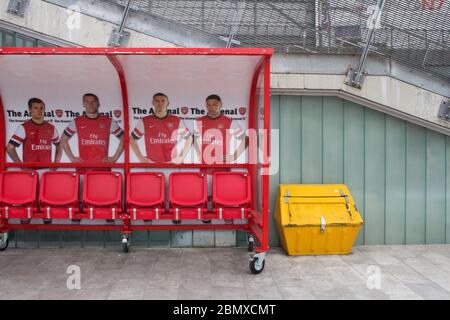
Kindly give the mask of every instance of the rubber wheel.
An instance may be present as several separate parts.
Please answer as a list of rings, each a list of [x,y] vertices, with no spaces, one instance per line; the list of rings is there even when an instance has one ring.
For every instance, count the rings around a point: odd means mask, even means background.
[[[7,239],[6,242],[2,242],[0,246],[0,251],[3,251],[7,249],[9,245],[9,239]]]
[[[254,250],[255,245],[254,241],[249,241],[248,244],[248,250],[249,252],[253,252]]]
[[[128,253],[129,251],[129,245],[128,243],[124,243],[123,242],[122,247],[124,253]]]
[[[181,224],[181,220],[172,220],[174,224]]]
[[[258,259],[256,258],[254,258],[250,261],[249,266],[250,270],[252,274],[258,274],[262,272],[265,266],[265,261],[264,259],[262,264],[260,264],[258,263]]]

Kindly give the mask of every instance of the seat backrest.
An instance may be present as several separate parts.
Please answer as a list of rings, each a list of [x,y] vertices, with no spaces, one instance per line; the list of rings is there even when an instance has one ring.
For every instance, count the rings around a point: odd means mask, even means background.
[[[130,172],[127,177],[126,199],[127,205],[141,206],[142,207],[149,206],[164,205],[165,199],[165,177],[163,173],[159,172]]]
[[[213,201],[214,205],[231,206],[248,206],[251,201],[251,194],[250,177],[247,172],[215,172],[213,175]]]
[[[4,205],[20,205],[35,204],[37,199],[37,194],[38,172],[25,170],[23,171],[5,171],[0,176],[0,202]]]
[[[40,186],[40,201],[42,205],[52,205],[54,206],[75,204],[78,202],[79,190],[79,177],[78,173],[71,171],[47,171],[42,174]]]
[[[109,206],[116,205],[121,206],[122,200],[122,174],[118,172],[86,172],[84,179],[83,202],[88,205],[97,206]]]
[[[207,201],[207,180],[205,174],[198,172],[174,172],[170,174],[169,181],[169,197],[171,205],[186,206],[185,207],[206,205]]]

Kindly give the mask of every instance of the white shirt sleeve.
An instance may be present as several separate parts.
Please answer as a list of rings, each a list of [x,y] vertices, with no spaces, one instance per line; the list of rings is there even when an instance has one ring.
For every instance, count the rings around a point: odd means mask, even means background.
[[[245,132],[236,120],[233,120],[231,123],[230,128],[230,132],[231,136],[241,139],[245,136]]]
[[[9,142],[17,147],[21,145],[26,138],[26,133],[24,128],[23,125],[19,125],[14,132]]]
[[[116,120],[112,120],[111,123],[110,133],[118,138],[120,138],[122,136],[123,132],[122,128],[121,128]]]
[[[194,130],[193,134],[196,138],[197,137],[201,136],[201,130],[200,125],[201,127],[201,121],[197,120],[195,120],[194,123]]]
[[[75,119],[71,121],[64,131],[64,134],[70,138],[71,137],[76,133],[77,133],[77,127],[76,129]]]
[[[132,134],[135,139],[139,139],[144,135],[145,131],[144,126],[143,119],[140,119],[136,125],[133,131],[132,130]]]
[[[180,122],[178,130],[178,137],[184,139],[188,138],[191,134],[184,121],[185,120],[180,120]]]

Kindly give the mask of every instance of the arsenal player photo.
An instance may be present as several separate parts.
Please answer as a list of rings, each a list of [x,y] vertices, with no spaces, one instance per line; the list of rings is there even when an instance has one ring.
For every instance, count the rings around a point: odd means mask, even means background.
[[[116,163],[123,151],[124,147],[124,143],[123,130],[116,121],[105,115],[99,114],[100,101],[96,94],[88,93],[84,95],[82,100],[85,110],[84,114],[75,118],[66,128],[61,138],[61,144],[64,151],[72,163]],[[110,135],[112,135],[119,139],[119,143],[113,155],[109,156]],[[78,146],[79,156],[75,155],[71,149],[69,141],[76,133],[78,137]]]
[[[206,104],[207,114],[197,119],[194,124],[194,144],[197,156],[202,163],[207,164],[212,164],[235,163],[236,161],[245,150],[246,146],[246,137],[245,132],[236,121],[221,113],[221,109],[223,105],[221,97],[213,93],[206,98]],[[234,143],[235,148],[232,147]]]
[[[53,162],[60,162],[62,154],[59,135],[55,127],[50,123],[44,120],[45,104],[40,98],[31,98],[28,102],[28,108],[31,115],[31,119],[26,121],[17,127],[8,144],[6,149],[13,162],[19,163],[23,162],[42,163],[48,163],[52,162],[52,150],[54,145],[55,153]],[[22,160],[18,154],[16,149],[22,145]]]
[[[169,100],[167,95],[163,93],[156,93],[153,97],[152,102],[154,109],[154,113],[139,120],[130,137],[130,146],[136,155],[140,162],[147,163],[182,163],[192,143],[192,137],[190,132],[181,118],[177,116],[169,114],[168,110]],[[143,138],[145,145],[145,157],[138,144],[138,140]]]

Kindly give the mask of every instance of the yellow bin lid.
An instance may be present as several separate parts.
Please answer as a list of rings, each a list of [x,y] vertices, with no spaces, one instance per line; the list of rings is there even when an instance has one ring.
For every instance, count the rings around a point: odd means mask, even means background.
[[[325,225],[328,227],[332,226],[353,225],[361,225],[363,222],[347,187],[341,184],[328,185],[280,185],[280,199],[288,210],[282,210],[289,214],[288,219],[281,219],[286,222],[285,227],[294,226],[318,226]]]

